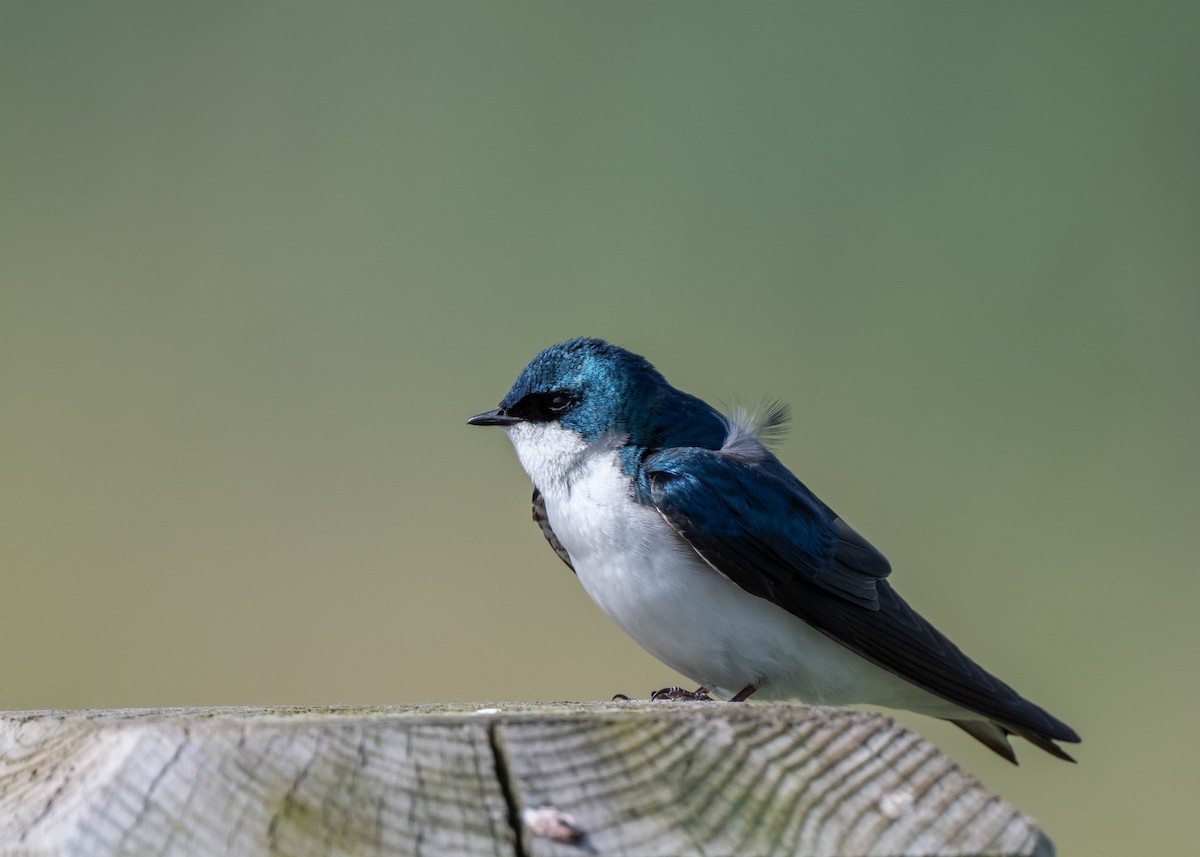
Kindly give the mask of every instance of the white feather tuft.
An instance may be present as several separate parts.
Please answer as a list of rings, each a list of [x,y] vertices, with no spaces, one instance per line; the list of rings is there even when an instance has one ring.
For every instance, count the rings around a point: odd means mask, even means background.
[[[736,401],[729,415],[725,417],[729,429],[721,449],[723,453],[751,460],[760,460],[768,454],[767,446],[776,444],[781,441],[791,420],[791,408],[787,403],[777,399],[764,399],[750,409]]]

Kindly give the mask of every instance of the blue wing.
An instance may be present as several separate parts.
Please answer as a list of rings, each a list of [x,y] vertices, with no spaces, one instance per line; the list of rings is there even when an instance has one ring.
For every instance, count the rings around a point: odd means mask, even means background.
[[[878,584],[891,570],[887,559],[826,506],[772,456],[759,460],[749,460],[714,450],[694,448],[673,448],[654,454],[645,461],[653,502],[662,514],[702,557],[749,592],[786,607],[798,586],[815,587],[873,612],[880,609]]]
[[[748,592],[766,598],[867,659],[922,688],[1017,730],[1067,741],[1079,741],[1072,730],[973,662],[896,594],[886,579],[891,569],[886,559],[826,506],[768,452],[756,460],[701,448],[672,448],[648,455],[644,466],[652,503],[688,544],[715,569]]]

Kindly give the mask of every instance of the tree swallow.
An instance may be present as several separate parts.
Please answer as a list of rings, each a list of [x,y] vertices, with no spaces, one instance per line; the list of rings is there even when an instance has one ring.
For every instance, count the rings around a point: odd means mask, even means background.
[[[1020,735],[1058,758],[1072,760],[1054,741],[1079,742],[1077,733],[977,665],[906,603],[889,584],[890,565],[885,557],[802,484],[763,444],[788,418],[786,407],[776,406],[763,416],[725,416],[700,399],[676,389],[644,358],[598,339],[574,339],[543,350],[526,366],[496,409],[469,418],[469,425],[504,427],[534,485],[533,514],[550,546],[575,573],[592,600],[624,631],[651,654],[719,699],[798,699],[811,704],[869,704],[906,709],[949,720],[1015,764],[1008,734]]]

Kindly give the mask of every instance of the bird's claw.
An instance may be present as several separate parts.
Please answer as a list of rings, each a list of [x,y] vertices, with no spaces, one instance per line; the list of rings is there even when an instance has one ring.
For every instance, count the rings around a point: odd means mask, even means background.
[[[712,701],[712,698],[708,695],[707,688],[702,687],[694,691],[689,691],[677,686],[671,686],[653,692],[650,697],[650,701]]]

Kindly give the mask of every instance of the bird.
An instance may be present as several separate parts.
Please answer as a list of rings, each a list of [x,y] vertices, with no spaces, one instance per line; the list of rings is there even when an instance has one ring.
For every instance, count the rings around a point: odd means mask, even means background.
[[[979,666],[903,600],[890,583],[891,566],[886,557],[811,491],[768,448],[791,416],[782,403],[726,414],[670,384],[647,359],[599,338],[574,338],[543,349],[521,371],[497,408],[469,417],[468,425],[503,427],[533,485],[532,514],[547,542],[574,573],[591,599],[622,630],[655,658],[700,685],[694,693],[672,687],[659,693],[667,698],[785,700],[836,706],[868,704],[908,710],[950,721],[1009,761],[1018,762],[1008,736],[1017,735],[1058,758],[1074,761],[1056,742],[1079,743],[1077,732]]]

